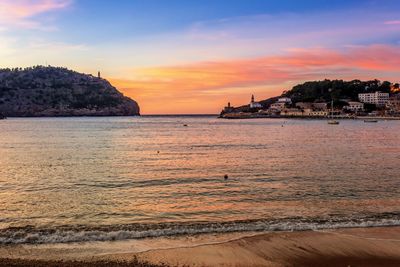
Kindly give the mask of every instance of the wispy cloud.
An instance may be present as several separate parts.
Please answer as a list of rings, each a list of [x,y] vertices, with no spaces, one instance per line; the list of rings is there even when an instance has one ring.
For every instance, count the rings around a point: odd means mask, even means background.
[[[390,21],[385,21],[384,24],[389,25],[400,25],[400,20],[388,20]]]
[[[83,44],[75,44],[60,42],[52,42],[42,39],[35,39],[28,42],[27,45],[30,51],[39,51],[39,52],[44,50],[53,52],[58,53],[69,51],[85,51],[89,49],[87,45]]]
[[[33,29],[48,29],[49,27],[42,24],[39,19],[35,18],[39,15],[56,10],[62,9],[68,7],[72,2],[72,0],[2,0],[0,3],[0,25],[9,27],[13,27]]]

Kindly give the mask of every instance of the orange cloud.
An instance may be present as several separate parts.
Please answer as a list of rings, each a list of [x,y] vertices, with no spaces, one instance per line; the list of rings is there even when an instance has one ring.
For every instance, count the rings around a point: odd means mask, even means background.
[[[2,0],[0,3],[0,24],[9,25],[27,28],[37,28],[41,26],[39,22],[31,19],[33,17],[40,14],[58,9],[64,8],[68,6],[72,3],[72,0],[11,0]]]
[[[400,71],[400,50],[398,46],[378,45],[358,46],[349,47],[343,51],[336,51],[322,48],[290,50],[286,55],[261,57],[259,58],[209,62],[202,62],[179,66],[159,67],[134,70],[132,79],[112,79],[112,82],[126,94],[138,100],[144,113],[217,113],[228,100],[234,100],[237,105],[247,103],[249,94],[256,93],[261,97],[267,97],[278,94],[296,83],[312,79],[336,78],[351,79],[361,78],[368,79],[386,77],[392,73]]]

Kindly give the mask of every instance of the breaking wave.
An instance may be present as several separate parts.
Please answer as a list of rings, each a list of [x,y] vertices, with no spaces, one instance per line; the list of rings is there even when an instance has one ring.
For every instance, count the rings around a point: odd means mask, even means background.
[[[346,219],[333,216],[321,218],[311,218],[291,217],[280,219],[243,220],[239,221],[223,222],[198,222],[143,224],[138,223],[102,226],[87,226],[83,225],[69,226],[61,226],[50,228],[43,228],[31,226],[6,228],[0,230],[0,244],[33,244],[56,243],[82,242],[95,241],[108,241],[134,239],[187,235],[213,233],[220,233],[254,231],[264,232],[271,231],[294,231],[315,230],[360,227],[400,226],[400,213],[384,213],[377,215],[371,215]]]

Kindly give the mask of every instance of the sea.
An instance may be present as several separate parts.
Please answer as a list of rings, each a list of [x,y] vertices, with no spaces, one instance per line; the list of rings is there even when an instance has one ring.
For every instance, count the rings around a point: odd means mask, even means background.
[[[21,118],[0,119],[0,244],[48,244],[93,241],[112,241],[188,235],[246,232],[296,231],[354,227],[394,226],[400,224],[400,121],[380,121],[376,123],[365,123],[361,120],[342,120],[339,125],[329,125],[326,120],[286,119],[261,119],[233,120],[219,119],[214,116],[142,116],[136,117]]]

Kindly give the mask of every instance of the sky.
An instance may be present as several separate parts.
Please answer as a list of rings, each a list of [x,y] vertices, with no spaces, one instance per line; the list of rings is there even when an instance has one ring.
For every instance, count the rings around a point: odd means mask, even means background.
[[[335,79],[376,79],[400,82],[400,1],[396,0],[314,0],[291,1],[253,0],[200,0],[196,1],[170,0],[0,0],[0,67],[24,67],[38,65],[63,66],[80,72],[94,74],[98,71],[124,94],[138,101],[142,114],[182,114],[219,113],[228,101],[235,106],[247,104],[252,94],[259,100],[278,95],[295,85],[310,80]]]

